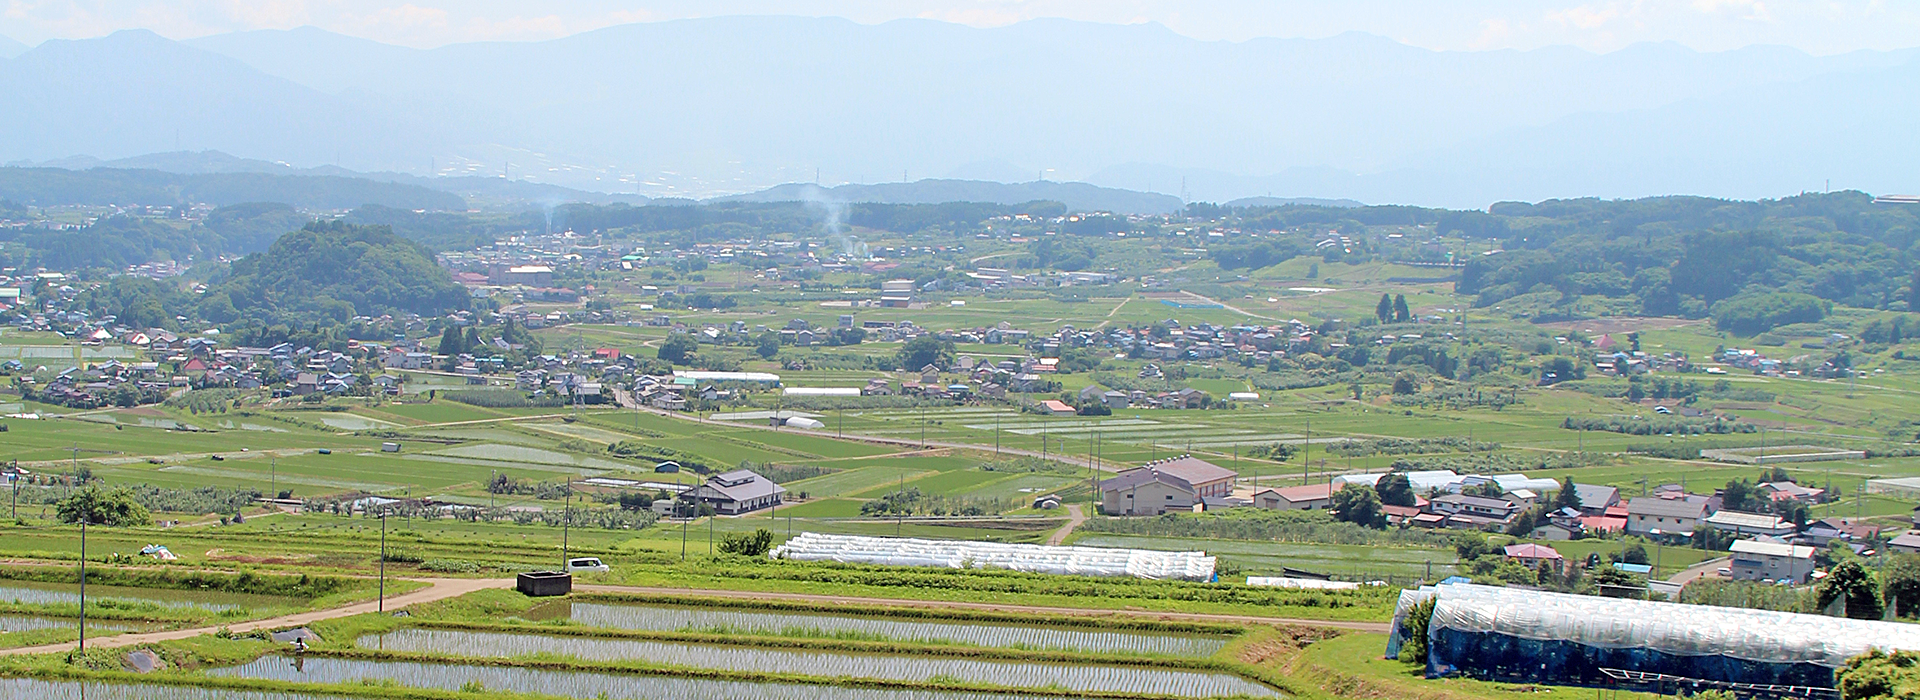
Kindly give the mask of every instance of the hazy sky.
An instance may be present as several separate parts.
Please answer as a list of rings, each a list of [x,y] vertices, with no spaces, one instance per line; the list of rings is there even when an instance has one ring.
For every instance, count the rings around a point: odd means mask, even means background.
[[[1757,44],[1790,45],[1816,54],[1920,46],[1920,0],[1179,0],[517,0],[0,0],[0,34],[31,44],[50,38],[86,38],[128,28],[145,28],[176,39],[241,30],[309,25],[384,42],[423,47],[468,41],[548,39],[616,24],[724,15],[772,14],[845,17],[865,24],[918,16],[980,26],[997,26],[1034,18],[1061,18],[1110,23],[1159,22],[1184,35],[1205,39],[1242,40],[1255,37],[1324,37],[1350,31],[1374,33],[1414,45],[1445,51],[1572,45],[1603,52],[1642,41],[1674,41],[1701,50],[1722,50]]]

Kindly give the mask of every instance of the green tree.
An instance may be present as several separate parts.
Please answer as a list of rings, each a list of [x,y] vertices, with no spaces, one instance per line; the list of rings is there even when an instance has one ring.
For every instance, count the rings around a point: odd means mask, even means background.
[[[1881,618],[1883,613],[1880,592],[1870,573],[1858,560],[1848,560],[1836,564],[1818,587],[1817,606],[1824,612],[1838,600],[1844,600],[1846,617],[1871,620]]]
[[[1376,307],[1376,316],[1380,322],[1385,322],[1391,320],[1394,309],[1393,300],[1390,294],[1383,293]]]
[[[1379,500],[1373,489],[1363,484],[1349,483],[1341,490],[1333,494],[1332,509],[1336,519],[1372,528],[1384,528],[1387,521]]]
[[[954,356],[955,348],[951,341],[943,340],[931,334],[923,334],[904,344],[898,352],[899,367],[907,371],[918,371],[928,365],[943,368],[950,364]]]
[[[1417,376],[1410,372],[1404,371],[1397,374],[1392,385],[1392,393],[1398,395],[1411,395],[1417,393],[1419,388],[1419,381]]]
[[[449,325],[444,330],[437,348],[437,353],[451,357],[466,352],[465,341],[458,327]]]
[[[1557,510],[1565,508],[1580,509],[1583,505],[1579,497],[1571,476],[1566,476],[1552,503],[1553,509]]]
[[[1402,506],[1410,507],[1416,504],[1416,495],[1405,473],[1393,472],[1382,477],[1375,485],[1375,489],[1380,502],[1385,505]]]
[[[114,527],[147,525],[152,523],[151,515],[147,508],[139,504],[130,490],[122,489],[103,491],[97,486],[90,486],[75,492],[55,504],[58,516],[62,522],[77,523],[84,520],[90,524]]]
[[[1752,485],[1743,479],[1729,480],[1724,489],[1722,505],[1722,509],[1743,512],[1756,512],[1759,508],[1760,504],[1756,491]]]
[[[1508,526],[1507,534],[1519,537],[1525,537],[1545,521],[1544,506],[1536,506],[1520,513]]]
[[[1651,563],[1651,559],[1645,546],[1638,542],[1634,542],[1609,555],[1609,559],[1613,562],[1644,565]]]
[[[687,364],[698,350],[698,343],[690,335],[683,333],[672,333],[659,347],[657,355],[660,360],[675,364]]]
[[[1460,533],[1454,537],[1453,542],[1458,560],[1462,562],[1469,562],[1492,552],[1492,547],[1484,534],[1472,533]]]
[[[1411,315],[1409,307],[1403,294],[1399,294],[1394,296],[1392,307],[1393,319],[1397,322],[1406,322],[1411,320]]]
[[[759,335],[755,340],[755,353],[764,359],[772,359],[777,355],[780,349],[780,338],[778,334],[769,331]]]
[[[1920,615],[1920,555],[1908,554],[1898,554],[1885,567],[1882,572],[1883,584],[1883,598],[1899,616],[1910,617]]]
[[[1399,660],[1406,663],[1424,665],[1427,661],[1427,643],[1431,620],[1438,597],[1430,597],[1412,608],[1403,623],[1407,639],[1401,648]]]
[[[1896,700],[1915,697],[1920,688],[1920,652],[1900,651],[1888,653],[1876,648],[1850,660],[1847,666],[1835,671],[1835,680],[1842,700]]]

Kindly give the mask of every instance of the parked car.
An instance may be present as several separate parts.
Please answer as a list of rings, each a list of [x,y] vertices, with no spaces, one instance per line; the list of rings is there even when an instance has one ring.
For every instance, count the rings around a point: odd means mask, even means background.
[[[588,572],[610,572],[610,567],[597,558],[571,558],[567,563],[567,573]]]

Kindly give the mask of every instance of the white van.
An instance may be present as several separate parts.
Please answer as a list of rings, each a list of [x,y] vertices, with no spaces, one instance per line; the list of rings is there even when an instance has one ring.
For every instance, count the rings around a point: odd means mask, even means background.
[[[587,557],[589,558],[576,558],[568,560],[566,568],[568,573],[585,572],[610,572],[610,567],[597,558]]]

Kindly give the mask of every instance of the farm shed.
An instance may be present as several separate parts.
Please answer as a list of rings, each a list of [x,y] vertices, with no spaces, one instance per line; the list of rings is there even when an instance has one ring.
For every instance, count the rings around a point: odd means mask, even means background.
[[[1140,578],[1213,581],[1215,559],[1202,552],[1173,552],[1129,549],[994,543],[986,542],[834,535],[805,532],[774,549],[768,556],[776,559],[951,568],[998,568],[1026,572],[1096,576],[1131,576]]]
[[[1436,600],[1428,632],[1428,676],[1464,675],[1501,681],[1593,686],[1661,682],[1704,689],[1778,686],[1823,689],[1834,688],[1833,672],[1854,656],[1875,648],[1885,650],[1920,650],[1920,626],[1761,610],[1597,597],[1466,584],[1447,584],[1402,592],[1387,653],[1397,657],[1410,611],[1427,597]]]

